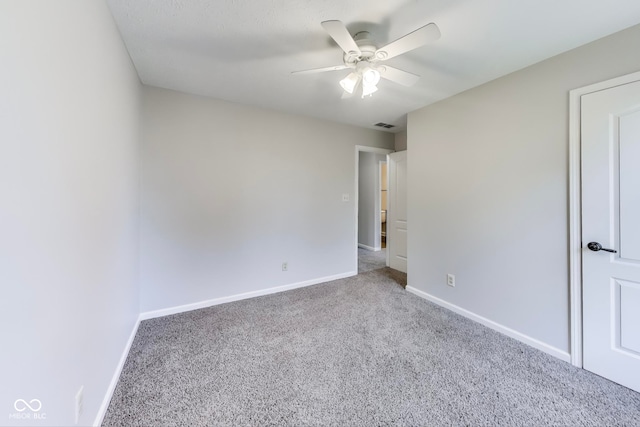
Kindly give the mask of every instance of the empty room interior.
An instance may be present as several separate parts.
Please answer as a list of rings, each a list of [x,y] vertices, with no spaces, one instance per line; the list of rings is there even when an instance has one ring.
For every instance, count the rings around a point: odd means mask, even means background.
[[[0,426],[291,425],[483,425],[640,425],[640,149],[640,1],[389,0],[240,2],[233,0],[1,0],[0,5],[0,332]]]

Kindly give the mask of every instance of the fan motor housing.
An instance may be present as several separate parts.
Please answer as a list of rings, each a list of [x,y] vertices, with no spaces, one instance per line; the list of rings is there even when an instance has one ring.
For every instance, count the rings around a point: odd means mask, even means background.
[[[377,47],[374,41],[369,38],[370,34],[366,31],[362,31],[355,34],[353,38],[361,52],[360,56],[355,52],[345,53],[343,57],[345,64],[351,67],[355,67],[356,64],[361,61],[369,61],[375,59],[375,55]]]

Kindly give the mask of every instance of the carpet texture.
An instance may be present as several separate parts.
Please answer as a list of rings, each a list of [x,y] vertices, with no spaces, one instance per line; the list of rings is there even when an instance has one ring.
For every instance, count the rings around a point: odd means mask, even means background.
[[[358,248],[358,273],[361,273],[378,269],[386,267],[386,248],[379,251],[372,251],[360,248]]]
[[[410,294],[381,269],[346,279],[146,321],[141,323],[104,421],[104,426],[228,426],[232,425],[339,426],[459,426],[587,426],[640,425],[640,394],[573,366]]]

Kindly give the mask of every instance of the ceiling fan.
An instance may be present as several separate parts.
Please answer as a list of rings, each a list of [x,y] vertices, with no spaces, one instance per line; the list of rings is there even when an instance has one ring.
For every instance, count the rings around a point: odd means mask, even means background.
[[[430,23],[390,43],[379,48],[369,37],[369,33],[365,31],[358,32],[352,37],[344,24],[337,20],[331,20],[320,23],[323,27],[344,52],[343,59],[344,64],[327,67],[292,72],[292,74],[308,74],[348,69],[352,69],[351,73],[339,82],[345,91],[345,95],[352,95],[361,88],[363,98],[377,91],[377,85],[381,77],[405,86],[410,86],[416,83],[419,78],[418,75],[379,63],[422,46],[440,37],[440,31],[436,24]]]

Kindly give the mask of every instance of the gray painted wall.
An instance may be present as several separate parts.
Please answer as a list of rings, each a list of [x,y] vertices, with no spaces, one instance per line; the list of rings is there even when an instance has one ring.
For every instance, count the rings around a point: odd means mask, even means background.
[[[145,87],[143,93],[142,138],[141,274],[141,308],[143,312],[224,297],[343,274],[355,273],[355,145],[364,145],[392,148],[393,134],[343,125],[154,88]],[[341,201],[344,193],[351,195],[349,203]],[[280,265],[288,261],[289,271],[283,272]]]
[[[386,155],[367,152],[359,152],[359,196],[358,200],[359,204],[358,215],[358,243],[369,247],[378,249],[380,245],[376,243],[376,234],[379,235],[381,226],[379,209],[380,201],[380,180],[379,161],[386,161]]]
[[[407,147],[408,135],[407,131],[402,131],[395,134],[395,151],[403,151],[407,150]]]
[[[74,425],[74,397],[80,386],[84,386],[84,411],[78,425],[93,424],[138,316],[137,257],[138,179],[137,160],[139,81],[106,4],[101,1],[58,0],[54,2],[0,1],[0,149],[0,312],[0,408],[0,425]],[[9,417],[16,399],[40,399],[45,420],[25,419],[23,424]]]
[[[409,285],[566,352],[569,348],[568,199],[568,167],[569,90],[640,70],[640,25],[568,52],[409,114],[408,121],[409,174],[408,178],[409,220]],[[456,288],[446,286],[446,273],[456,274]]]

